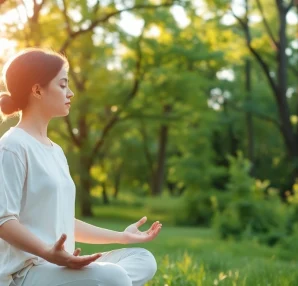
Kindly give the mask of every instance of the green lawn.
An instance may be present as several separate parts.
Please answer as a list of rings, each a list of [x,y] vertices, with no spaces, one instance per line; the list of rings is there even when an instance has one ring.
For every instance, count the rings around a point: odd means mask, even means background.
[[[251,285],[255,286],[260,285],[277,286],[298,285],[298,265],[295,253],[290,254],[286,254],[277,248],[272,248],[261,246],[256,243],[250,242],[243,242],[239,243],[231,241],[222,241],[217,238],[213,230],[208,229],[181,227],[176,227],[167,222],[163,224],[163,229],[158,238],[153,241],[143,245],[139,244],[137,246],[145,247],[153,253],[157,260],[159,268],[155,278],[147,285],[175,285],[179,286],[188,285]],[[98,218],[85,220],[90,223],[116,230],[122,230],[130,223],[109,218],[104,220]],[[83,254],[109,250],[116,248],[121,248],[121,245],[92,245],[78,244],[82,249]]]

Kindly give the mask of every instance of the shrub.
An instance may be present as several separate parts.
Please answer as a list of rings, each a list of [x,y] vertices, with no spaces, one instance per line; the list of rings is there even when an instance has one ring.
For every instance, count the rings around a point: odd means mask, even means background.
[[[225,202],[228,198],[228,194],[220,192],[215,190],[207,191],[186,191],[182,199],[182,205],[181,212],[175,212],[175,221],[177,225],[197,225],[206,227],[207,226],[211,226],[213,217],[217,210],[220,209],[220,210],[224,209]]]
[[[262,182],[251,178],[249,174],[250,165],[240,152],[236,158],[229,157],[230,165],[230,181],[227,185],[227,191],[231,196],[230,202],[229,200],[223,210],[218,210],[214,220],[214,226],[217,230],[220,236],[225,239],[232,237],[236,239],[253,239],[271,246],[276,244],[289,234],[289,230],[293,221],[291,208],[282,202],[278,195],[278,191],[272,188],[268,188],[270,182],[266,181]]]

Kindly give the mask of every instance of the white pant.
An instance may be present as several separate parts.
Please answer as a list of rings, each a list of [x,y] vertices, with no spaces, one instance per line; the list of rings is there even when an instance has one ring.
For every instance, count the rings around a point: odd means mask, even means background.
[[[96,261],[81,269],[75,270],[49,263],[33,266],[28,272],[25,279],[17,279],[10,285],[25,286],[108,286],[142,286],[154,276],[157,268],[156,262],[154,257],[148,250],[141,248],[125,248],[123,249],[115,250],[108,252],[104,252],[102,256]]]

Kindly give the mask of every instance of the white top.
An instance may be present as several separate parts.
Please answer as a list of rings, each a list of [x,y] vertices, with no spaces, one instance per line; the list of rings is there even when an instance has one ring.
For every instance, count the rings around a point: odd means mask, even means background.
[[[75,248],[74,234],[75,186],[69,172],[69,168],[64,153],[60,146],[52,142],[52,146],[43,144],[21,128],[13,127],[0,138],[0,226],[8,220],[17,220],[30,231],[47,245],[53,245],[60,237],[62,233],[67,233],[67,238],[64,249],[72,254]],[[10,284],[12,280],[12,274],[18,272],[18,276],[24,274],[24,270],[30,268],[34,265],[46,262],[41,258],[26,252],[19,250],[0,238],[0,285],[5,286]]]

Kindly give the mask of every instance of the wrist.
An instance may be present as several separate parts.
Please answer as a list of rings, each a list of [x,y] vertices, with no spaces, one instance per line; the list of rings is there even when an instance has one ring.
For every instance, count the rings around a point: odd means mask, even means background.
[[[50,261],[50,253],[51,247],[46,245],[47,246],[42,247],[37,255],[42,258],[48,261]]]
[[[123,244],[128,244],[129,242],[129,238],[127,234],[127,232],[121,232],[121,239],[120,237],[121,241],[120,243]]]

